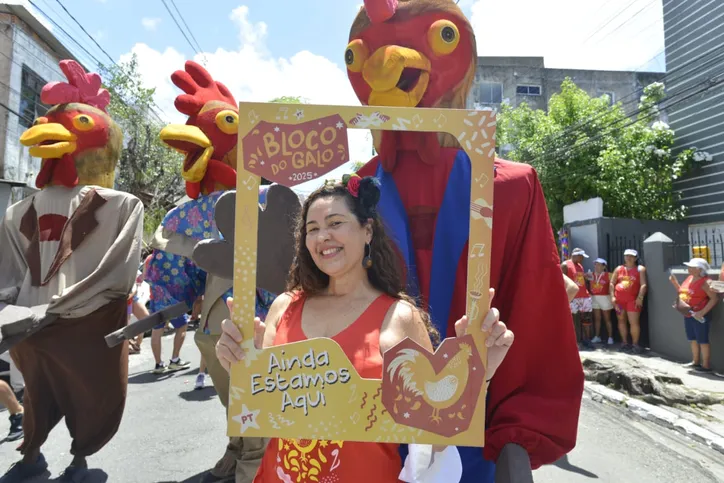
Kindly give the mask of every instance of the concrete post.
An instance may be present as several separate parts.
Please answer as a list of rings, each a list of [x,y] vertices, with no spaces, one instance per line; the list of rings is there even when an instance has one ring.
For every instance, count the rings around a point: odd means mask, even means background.
[[[649,338],[650,346],[652,350],[683,361],[691,357],[689,347],[684,334],[683,319],[672,307],[677,295],[669,280],[669,268],[674,265],[672,240],[661,232],[657,232],[644,241],[644,250],[646,254],[646,263],[648,290],[647,299]]]

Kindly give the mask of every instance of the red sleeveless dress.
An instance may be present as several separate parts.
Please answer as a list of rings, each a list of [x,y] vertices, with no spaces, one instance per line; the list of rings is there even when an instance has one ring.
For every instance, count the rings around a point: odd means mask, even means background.
[[[352,483],[373,482],[378,483],[397,482],[402,466],[397,444],[362,443],[358,442],[301,440],[271,438],[253,483],[304,483],[308,482],[323,483]],[[389,309],[396,300],[384,294],[374,300],[358,319],[332,339],[338,343],[362,378],[381,379],[383,361],[379,347],[380,328]],[[302,329],[302,312],[306,296],[296,295],[278,323],[274,346],[308,339]]]

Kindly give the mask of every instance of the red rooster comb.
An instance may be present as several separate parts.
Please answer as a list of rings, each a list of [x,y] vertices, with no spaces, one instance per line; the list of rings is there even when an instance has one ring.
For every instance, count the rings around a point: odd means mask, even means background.
[[[105,89],[101,88],[101,76],[96,73],[87,73],[77,61],[65,59],[58,63],[69,82],[50,82],[44,86],[41,92],[41,101],[46,104],[51,105],[65,104],[75,102],[86,104],[104,111],[110,102],[110,93]]]
[[[364,3],[367,14],[372,23],[383,23],[394,15],[398,6],[398,0],[365,0]]]
[[[233,96],[227,87],[221,83],[213,79],[206,69],[197,63],[192,61],[185,62],[185,71],[178,70],[173,73],[171,77],[172,82],[186,93],[178,96],[175,100],[175,106],[178,111],[184,114],[191,116],[197,114],[206,103],[213,100],[225,102],[235,107],[237,104]]]

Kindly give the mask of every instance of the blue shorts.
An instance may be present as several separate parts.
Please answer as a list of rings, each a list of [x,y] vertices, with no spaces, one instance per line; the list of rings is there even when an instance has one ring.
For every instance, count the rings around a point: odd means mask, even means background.
[[[711,312],[704,317],[705,321],[704,323],[699,322],[692,317],[685,317],[685,329],[688,342],[689,341],[695,341],[700,344],[709,344],[709,331],[712,319]]]
[[[169,321],[172,326],[176,329],[180,328],[188,324],[190,317],[188,314],[184,314],[183,316],[175,318]],[[165,321],[161,324],[153,327],[153,329],[157,330],[165,328],[167,322]]]

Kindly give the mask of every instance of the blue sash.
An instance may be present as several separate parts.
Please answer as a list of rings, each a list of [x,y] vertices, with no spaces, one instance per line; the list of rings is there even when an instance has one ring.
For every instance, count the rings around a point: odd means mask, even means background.
[[[458,264],[469,237],[470,186],[471,174],[470,159],[464,151],[460,150],[456,155],[436,221],[433,249],[429,308],[432,321],[438,329],[443,340],[446,336],[449,317]],[[378,210],[384,222],[387,233],[397,245],[403,256],[408,270],[408,293],[412,296],[419,296],[419,290],[414,251],[412,244],[408,218],[394,181],[391,175],[383,170],[380,162],[377,169],[376,176],[381,182],[381,194]],[[482,448],[466,447],[458,447],[463,465],[463,474],[460,483],[494,483],[495,463],[483,459]],[[408,453],[407,445],[400,445],[400,453],[403,463]]]

